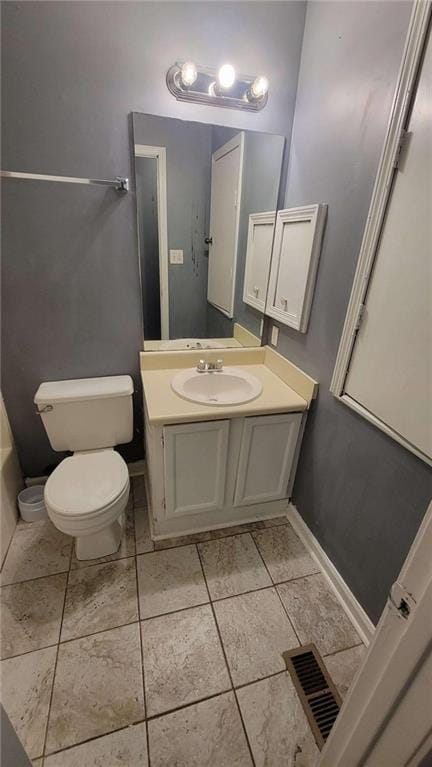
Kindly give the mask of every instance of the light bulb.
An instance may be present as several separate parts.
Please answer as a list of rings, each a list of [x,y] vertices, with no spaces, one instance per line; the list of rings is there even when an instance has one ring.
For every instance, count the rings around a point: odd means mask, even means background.
[[[197,70],[195,65],[192,61],[187,61],[182,65],[181,70],[181,80],[182,84],[186,87],[190,87],[196,81],[197,77]]]
[[[269,83],[267,78],[263,76],[257,76],[251,86],[250,90],[251,94],[254,99],[259,99],[263,97],[268,91]]]
[[[219,84],[222,88],[227,89],[231,88],[234,83],[235,79],[235,71],[233,66],[229,64],[224,64],[219,70],[218,74],[218,78]]]

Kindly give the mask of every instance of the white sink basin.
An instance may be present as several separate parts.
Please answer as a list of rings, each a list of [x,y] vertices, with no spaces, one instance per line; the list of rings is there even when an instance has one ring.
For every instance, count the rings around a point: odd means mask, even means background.
[[[242,404],[254,400],[262,393],[262,384],[256,377],[242,369],[233,367],[228,367],[219,372],[198,372],[195,368],[182,371],[174,376],[171,385],[174,392],[182,398],[194,402],[217,406],[226,406]]]

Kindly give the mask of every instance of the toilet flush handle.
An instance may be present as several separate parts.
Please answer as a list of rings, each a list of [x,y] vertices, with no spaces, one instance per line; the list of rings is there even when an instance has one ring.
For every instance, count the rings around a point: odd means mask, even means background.
[[[36,410],[36,414],[38,414],[40,415],[44,413],[49,412],[53,410],[53,405],[49,404],[47,404],[40,408],[39,408],[37,404],[35,410]]]

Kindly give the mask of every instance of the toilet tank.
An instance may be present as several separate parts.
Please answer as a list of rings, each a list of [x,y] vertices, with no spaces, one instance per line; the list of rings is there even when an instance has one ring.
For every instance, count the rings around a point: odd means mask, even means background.
[[[34,398],[37,411],[40,415],[52,448],[57,451],[80,451],[110,447],[131,441],[133,434],[133,415],[132,404],[133,382],[131,377],[127,375],[48,382],[41,383]]]

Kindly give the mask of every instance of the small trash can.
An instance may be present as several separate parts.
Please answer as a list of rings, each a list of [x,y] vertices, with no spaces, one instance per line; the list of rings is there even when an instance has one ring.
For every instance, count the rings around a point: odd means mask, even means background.
[[[18,495],[18,505],[22,519],[27,522],[32,522],[47,518],[47,513],[44,501],[44,485],[35,485],[22,490]]]

